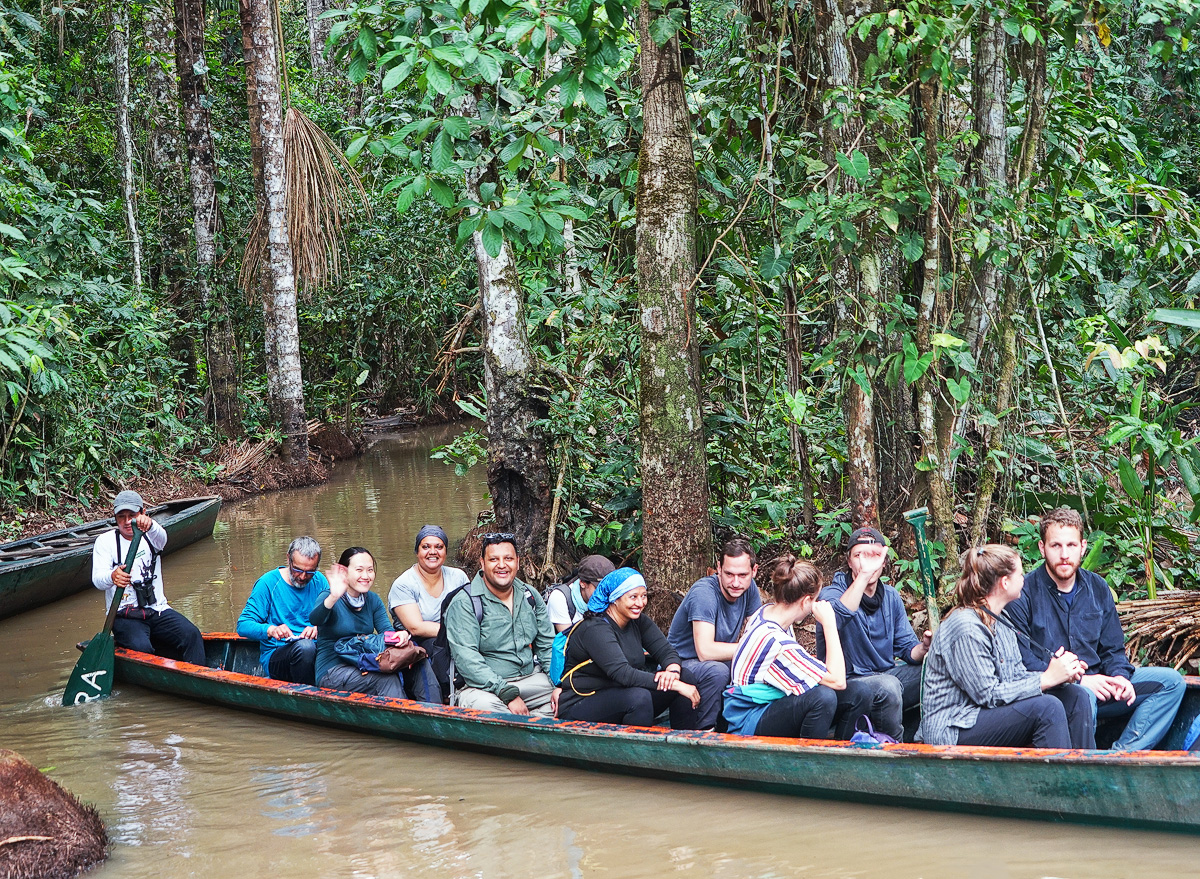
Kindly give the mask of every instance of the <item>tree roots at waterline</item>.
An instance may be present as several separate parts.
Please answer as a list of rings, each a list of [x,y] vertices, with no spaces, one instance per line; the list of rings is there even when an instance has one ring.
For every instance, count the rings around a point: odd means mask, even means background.
[[[1123,601],[1116,606],[1127,635],[1126,649],[1131,658],[1139,656],[1145,650],[1144,664],[1166,665],[1182,670],[1185,663],[1200,654],[1200,591],[1180,591],[1160,594],[1155,600]]]
[[[107,834],[100,816],[92,806],[84,804],[15,752],[0,749],[0,879],[69,879],[104,860],[107,855]]]

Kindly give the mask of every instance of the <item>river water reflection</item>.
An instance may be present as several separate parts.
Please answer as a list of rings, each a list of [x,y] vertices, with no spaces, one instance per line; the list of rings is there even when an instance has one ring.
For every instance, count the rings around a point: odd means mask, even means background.
[[[1194,877],[1197,873],[1197,842],[1187,837],[866,807],[604,775],[397,742],[255,716],[121,686],[106,702],[66,709],[57,704],[77,654],[73,644],[98,630],[104,609],[97,593],[90,592],[0,622],[0,747],[14,748],[102,812],[113,840],[112,857],[93,875],[99,879],[202,877],[390,877],[513,879],[560,877],[895,877],[1006,879],[1020,877]],[[281,562],[286,545],[296,534],[312,533],[331,555],[356,542],[377,552],[380,595],[412,561],[412,536],[424,521],[439,521],[456,541],[486,505],[482,468],[462,478],[428,456],[429,448],[450,438],[448,429],[432,429],[380,439],[362,459],[341,465],[327,485],[246,500],[223,509],[215,538],[170,555],[163,566],[169,599],[206,630],[231,630],[257,575]]]

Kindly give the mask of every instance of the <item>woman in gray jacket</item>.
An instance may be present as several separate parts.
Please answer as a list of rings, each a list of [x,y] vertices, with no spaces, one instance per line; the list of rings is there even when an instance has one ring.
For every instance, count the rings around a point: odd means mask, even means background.
[[[1021,594],[1024,575],[1019,555],[1009,547],[993,544],[967,550],[962,557],[962,574],[956,587],[956,605],[934,636],[926,662],[921,722],[916,741],[939,745],[1026,746],[1050,748],[1094,748],[1094,723],[1086,691],[1076,683],[1087,668],[1074,654],[1060,650],[1044,672],[1031,672],[1023,665],[1015,627],[1002,615],[1004,608]],[[1045,693],[1058,687],[1060,698]]]

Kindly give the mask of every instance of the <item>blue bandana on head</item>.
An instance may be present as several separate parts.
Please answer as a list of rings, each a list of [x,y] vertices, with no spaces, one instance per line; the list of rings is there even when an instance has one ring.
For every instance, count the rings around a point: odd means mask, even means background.
[[[587,610],[596,613],[604,613],[610,604],[634,589],[647,586],[643,577],[636,569],[622,567],[603,577],[597,586],[588,603]]]

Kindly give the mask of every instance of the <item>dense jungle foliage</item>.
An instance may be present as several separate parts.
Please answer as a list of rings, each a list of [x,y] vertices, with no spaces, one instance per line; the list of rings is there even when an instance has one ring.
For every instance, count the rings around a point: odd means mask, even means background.
[[[1200,378],[1200,256],[1200,56],[1194,41],[1200,9],[1192,0],[1124,0],[1108,5],[1051,0],[824,3],[708,0],[642,3],[537,0],[388,1],[346,7],[280,2],[285,100],[330,134],[360,174],[367,201],[346,218],[339,277],[302,287],[298,307],[306,416],[353,423],[400,407],[485,414],[474,232],[493,257],[507,241],[515,255],[546,414],[559,543],[636,559],[641,539],[636,202],[642,127],[636,16],[654,16],[650,34],[661,45],[681,36],[698,180],[696,311],[687,328],[698,342],[713,527],[816,552],[867,519],[907,538],[900,512],[929,502],[939,555],[983,537],[1012,539],[1033,553],[1037,531],[1027,518],[1063,501],[1086,508],[1093,556],[1123,596],[1195,581],[1200,459],[1191,408]],[[0,0],[0,440],[0,498],[8,515],[98,496],[134,473],[173,469],[220,478],[204,308],[167,282],[170,201],[146,142],[155,126],[148,74],[176,67],[141,38],[153,6],[128,2],[130,93],[115,88],[114,6]],[[239,10],[223,0],[206,6],[203,69],[215,143],[219,221],[212,296],[232,317],[243,436],[278,437],[267,396],[263,303],[236,283],[256,202]],[[141,287],[133,277],[117,130],[121,102],[130,114]],[[487,457],[482,430],[469,430],[441,455],[460,468]],[[493,171],[474,192],[463,178],[483,155]]]

